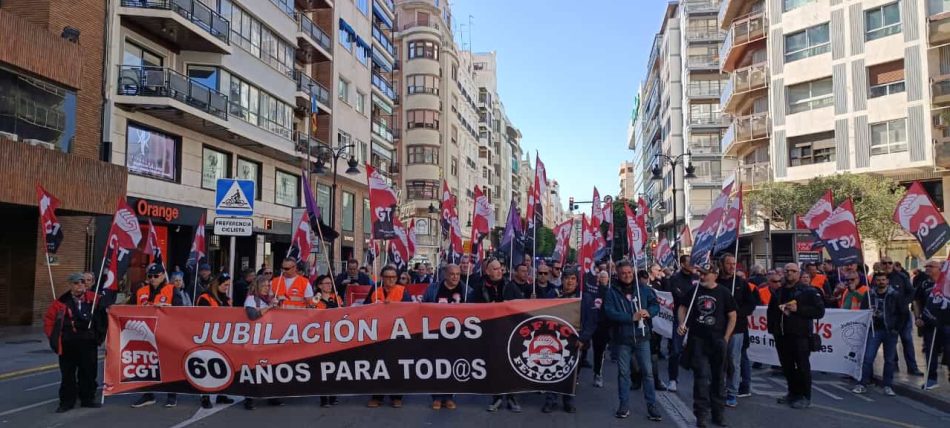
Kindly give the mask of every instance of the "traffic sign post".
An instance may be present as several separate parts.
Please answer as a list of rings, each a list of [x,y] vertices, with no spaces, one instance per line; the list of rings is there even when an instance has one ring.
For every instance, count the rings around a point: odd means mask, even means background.
[[[231,216],[227,218],[215,218],[214,230],[216,235],[230,236],[230,252],[229,271],[234,278],[238,277],[234,270],[236,255],[236,236],[251,236],[253,232],[253,218],[255,195],[255,182],[251,180],[227,179],[217,179],[215,203],[215,211],[218,216]],[[232,286],[228,291],[229,299],[232,295]]]

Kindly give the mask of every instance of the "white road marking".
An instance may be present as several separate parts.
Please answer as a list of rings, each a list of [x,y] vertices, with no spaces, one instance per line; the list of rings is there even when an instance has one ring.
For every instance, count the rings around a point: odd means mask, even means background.
[[[26,389],[23,391],[33,391],[41,389],[60,385],[60,382],[52,382],[54,383],[50,383],[37,386]]]
[[[200,408],[188,419],[171,427],[172,428],[183,428],[201,420],[211,416],[232,406],[241,401],[236,399],[234,403],[225,405],[221,404],[217,404],[211,409]]]
[[[832,398],[833,399],[841,401],[843,398],[832,393],[828,391],[813,384],[812,387],[814,390],[826,395]]]
[[[868,397],[863,394],[855,394],[845,387],[836,382],[828,381],[820,381],[814,383],[819,383],[825,385],[827,385],[840,390],[867,402],[873,402],[874,400]]]
[[[51,399],[39,402],[13,409],[2,412],[0,412],[0,417],[5,416],[27,410],[37,407],[56,402],[60,399],[57,398]]]

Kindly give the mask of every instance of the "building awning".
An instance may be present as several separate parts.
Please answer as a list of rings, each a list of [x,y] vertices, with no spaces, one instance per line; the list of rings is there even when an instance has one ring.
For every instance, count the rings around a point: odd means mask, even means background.
[[[392,71],[392,67],[384,57],[380,54],[378,50],[373,49],[372,53],[372,57],[373,63],[379,67],[384,71],[388,73]]]
[[[374,16],[387,30],[390,30],[394,27],[392,22],[374,1],[373,8],[373,12]]]
[[[385,101],[380,98],[374,94],[372,94],[372,101],[374,104],[376,106],[386,113],[386,115],[392,115],[393,113],[392,107]]]
[[[359,48],[363,49],[365,55],[368,56],[372,56],[372,47],[364,40],[361,37],[357,36],[356,39],[356,43]]]
[[[340,29],[349,36],[349,41],[351,42],[359,40],[356,32],[344,19],[340,18],[339,23]]]

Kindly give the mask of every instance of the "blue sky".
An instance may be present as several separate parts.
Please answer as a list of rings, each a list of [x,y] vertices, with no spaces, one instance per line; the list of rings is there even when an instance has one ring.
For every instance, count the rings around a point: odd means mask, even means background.
[[[633,154],[627,147],[626,134],[631,110],[654,36],[658,29],[667,0],[456,0],[451,3],[456,24],[466,24],[472,15],[471,42],[473,51],[497,51],[499,95],[511,120],[523,133],[522,147],[533,154],[538,150],[550,177],[561,184],[562,203],[566,206],[569,195],[581,200],[590,200],[592,188],[595,184],[603,195],[619,193],[618,169],[621,161],[631,159]],[[469,43],[468,28],[458,31],[458,25],[454,25],[457,39]]]

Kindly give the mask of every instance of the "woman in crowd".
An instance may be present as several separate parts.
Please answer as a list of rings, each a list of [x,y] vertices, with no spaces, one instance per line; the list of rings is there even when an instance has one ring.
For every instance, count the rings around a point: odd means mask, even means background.
[[[407,272],[402,272],[399,277],[399,279],[397,283],[400,285],[409,285],[411,282],[411,277],[409,273]]]
[[[342,300],[335,291],[332,278],[328,275],[321,275],[316,278],[315,283],[317,288],[313,300],[313,306],[318,310],[339,308],[343,306]],[[337,396],[320,396],[320,405],[325,408],[339,404]]]
[[[271,289],[271,279],[266,275],[261,275],[256,278],[250,290],[244,304],[245,310],[249,319],[253,321],[261,318],[272,309],[279,307],[279,301],[275,298]],[[253,399],[249,397],[245,397],[244,404],[245,409],[250,410],[255,409],[255,404]],[[269,398],[269,404],[276,406],[282,406],[283,402],[277,398]]]
[[[228,296],[228,290],[231,285],[231,278],[228,273],[224,272],[217,275],[211,282],[207,291],[197,297],[195,306],[216,307],[228,307],[232,306],[231,301]],[[209,409],[213,407],[209,395],[202,395],[200,400],[202,408]],[[215,402],[219,404],[233,404],[234,400],[224,395],[217,395]]]

